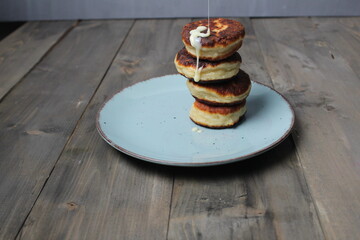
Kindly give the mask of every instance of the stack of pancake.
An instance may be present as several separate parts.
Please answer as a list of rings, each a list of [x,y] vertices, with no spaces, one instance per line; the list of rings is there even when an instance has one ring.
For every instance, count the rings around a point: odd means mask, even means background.
[[[174,61],[176,67],[179,73],[188,78],[187,85],[192,95],[195,99],[190,111],[190,119],[197,124],[205,127],[214,128],[223,128],[232,127],[236,125],[244,115],[246,111],[246,97],[250,94],[251,84],[249,75],[240,69],[241,58],[237,51],[241,46],[245,33],[244,26],[239,22],[230,19],[216,18],[209,21],[207,19],[189,23],[183,27],[182,34],[182,40],[185,47],[178,52]],[[200,26],[210,27],[210,36],[199,39],[201,47],[197,54],[196,49],[191,45],[190,38],[190,31],[195,29]]]

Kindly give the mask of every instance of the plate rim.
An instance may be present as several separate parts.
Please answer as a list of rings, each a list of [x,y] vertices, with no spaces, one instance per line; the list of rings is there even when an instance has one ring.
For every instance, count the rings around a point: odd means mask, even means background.
[[[263,153],[272,149],[277,146],[287,138],[291,133],[293,129],[295,122],[295,112],[290,102],[286,99],[284,95],[279,92],[272,87],[257,81],[251,80],[251,82],[261,85],[264,87],[268,88],[278,94],[286,103],[291,112],[291,122],[289,127],[280,138],[268,145],[258,150],[248,154],[239,157],[216,161],[196,163],[192,162],[177,162],[165,160],[161,160],[154,158],[135,153],[124,148],[115,143],[109,139],[101,128],[100,123],[100,114],[109,101],[110,101],[117,95],[129,88],[142,83],[156,79],[168,76],[182,76],[179,74],[169,74],[151,78],[137,82],[119,90],[104,101],[98,110],[96,116],[96,127],[99,134],[103,139],[106,142],[111,146],[117,150],[129,156],[145,161],[157,164],[170,166],[187,167],[200,167],[220,165],[227,164],[248,159],[259,155]]]

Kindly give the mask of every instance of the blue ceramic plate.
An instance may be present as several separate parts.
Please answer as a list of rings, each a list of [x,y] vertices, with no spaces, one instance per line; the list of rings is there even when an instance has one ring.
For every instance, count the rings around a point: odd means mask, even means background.
[[[281,142],[289,135],[294,123],[294,113],[291,107],[284,97],[272,89],[256,82],[252,82],[252,89],[247,101],[247,111],[245,119],[235,128],[223,129],[209,129],[198,126],[189,119],[189,110],[194,100],[186,86],[186,79],[180,75],[168,75],[141,82],[127,88],[116,94],[102,106],[97,117],[97,129],[104,140],[119,151],[139,159],[159,164],[179,166],[203,166],[224,164],[246,159],[267,151]],[[192,131],[194,127],[201,129],[201,133]]]

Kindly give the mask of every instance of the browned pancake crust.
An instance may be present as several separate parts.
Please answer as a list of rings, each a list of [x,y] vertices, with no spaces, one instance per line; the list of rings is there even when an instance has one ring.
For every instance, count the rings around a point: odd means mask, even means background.
[[[240,62],[240,64],[242,60],[240,54],[236,52],[227,58],[219,61],[215,61],[199,60],[199,68],[202,67],[204,68],[209,67],[215,67],[221,64],[226,63],[235,63]],[[189,54],[185,48],[183,48],[177,53],[176,57],[176,61],[178,65],[181,65],[187,67],[191,67],[196,68],[196,58]]]
[[[198,122],[193,119],[190,116],[190,118],[194,123],[207,128],[214,129],[222,129],[236,127],[241,121],[245,119],[245,113],[238,119],[239,120],[230,125],[222,126],[210,126],[203,123]]]
[[[205,38],[201,38],[201,43],[202,47],[207,47],[211,48],[217,45],[226,46],[234,42],[239,39],[243,39],[245,34],[245,28],[240,22],[233,20],[221,18],[210,19],[210,36]],[[199,26],[208,26],[208,20],[204,19],[186,24],[183,28],[182,33],[182,41],[188,45],[191,45],[190,40],[190,31],[195,29]]]
[[[216,92],[218,95],[225,96],[237,96],[243,94],[248,90],[251,85],[250,77],[247,73],[240,69],[237,75],[230,79],[225,81],[224,80],[214,83],[209,83],[205,84],[192,81],[192,84],[197,85],[210,91]]]
[[[246,100],[243,101],[239,104],[232,106],[214,106],[208,105],[196,100],[194,103],[194,107],[202,111],[207,112],[212,114],[216,114],[227,115],[233,113],[237,111],[241,108],[246,104]]]

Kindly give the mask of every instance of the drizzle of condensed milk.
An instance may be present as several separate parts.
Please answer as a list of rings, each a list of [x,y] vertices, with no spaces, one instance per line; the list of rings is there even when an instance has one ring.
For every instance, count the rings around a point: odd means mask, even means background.
[[[197,27],[196,29],[190,31],[190,42],[193,48],[194,47],[196,51],[196,59],[197,57],[194,81],[197,82],[200,80],[200,75],[202,68],[203,67],[199,68],[199,58],[201,47],[202,47],[201,42],[201,38],[204,37],[209,37],[210,35],[210,31],[209,12],[209,0],[208,1],[208,27],[202,26]],[[206,30],[208,31],[205,33],[201,33]]]

